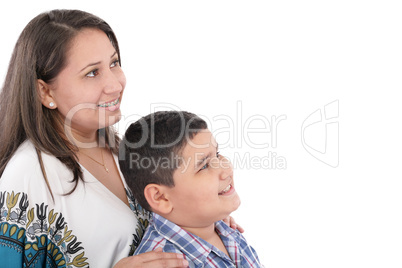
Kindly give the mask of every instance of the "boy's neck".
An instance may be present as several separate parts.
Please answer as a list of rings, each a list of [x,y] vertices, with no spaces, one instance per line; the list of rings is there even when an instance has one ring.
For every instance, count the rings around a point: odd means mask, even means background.
[[[215,224],[211,224],[211,225],[204,227],[192,227],[180,226],[180,227],[189,232],[198,236],[208,242],[216,236],[217,234],[215,231]]]
[[[212,225],[204,227],[198,227],[200,228],[194,227],[187,227],[181,226],[183,229],[201,238],[217,248],[223,252],[228,256],[230,257],[225,246],[222,241],[220,237],[215,230],[215,224],[212,224]]]

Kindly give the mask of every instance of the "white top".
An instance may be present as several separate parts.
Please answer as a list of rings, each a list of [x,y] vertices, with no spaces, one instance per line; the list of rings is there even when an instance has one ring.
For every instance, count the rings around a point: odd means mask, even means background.
[[[0,180],[0,231],[0,258],[2,262],[8,260],[14,265],[19,262],[23,261],[22,265],[34,264],[41,267],[44,262],[53,262],[60,266],[64,262],[67,267],[111,267],[119,260],[132,254],[139,242],[145,228],[140,221],[147,225],[149,217],[149,213],[143,210],[132,197],[131,192],[127,191],[131,209],[111,192],[90,173],[82,167],[85,184],[81,180],[74,192],[69,195],[65,195],[74,186],[72,173],[56,157],[42,153],[42,157],[50,187],[54,197],[54,202],[43,177],[36,151],[31,142],[26,141],[19,148],[8,164]],[[127,186],[121,173],[120,175],[127,190]],[[22,260],[21,255],[25,255],[26,260]],[[117,156],[115,156],[116,165],[118,166]]]

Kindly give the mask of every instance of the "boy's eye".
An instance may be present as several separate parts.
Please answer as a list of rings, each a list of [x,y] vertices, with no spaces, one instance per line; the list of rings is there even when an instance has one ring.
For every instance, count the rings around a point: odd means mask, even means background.
[[[98,75],[99,74],[99,70],[97,69],[96,69],[92,71],[85,75],[88,77],[94,77]]]
[[[205,169],[208,168],[209,164],[207,162],[200,170],[200,171]]]
[[[209,167],[209,163],[206,163],[200,170],[200,171],[208,168]],[[219,159],[221,156],[219,150],[216,154],[216,157]]]

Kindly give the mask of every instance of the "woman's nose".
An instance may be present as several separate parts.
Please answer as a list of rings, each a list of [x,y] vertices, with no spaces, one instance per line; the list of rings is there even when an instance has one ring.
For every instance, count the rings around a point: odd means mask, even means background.
[[[117,92],[121,92],[124,88],[125,84],[125,77],[123,73],[121,72],[113,72],[111,69],[107,74],[105,78],[105,82],[104,91],[106,94],[112,94]]]

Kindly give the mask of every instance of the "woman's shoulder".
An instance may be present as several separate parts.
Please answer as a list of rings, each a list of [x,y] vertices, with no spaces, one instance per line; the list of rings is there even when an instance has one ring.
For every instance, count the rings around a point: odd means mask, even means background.
[[[14,174],[19,175],[26,173],[30,174],[39,167],[40,169],[40,163],[39,163],[37,154],[34,146],[31,142],[27,140],[21,144],[14,154],[11,158],[6,167],[1,178],[2,179],[6,178],[10,175]]]
[[[8,163],[0,179],[0,185],[2,189],[12,188],[16,190],[21,190],[26,188],[28,184],[35,184],[39,187],[40,184],[45,183],[38,156],[34,145],[28,140],[21,144]],[[54,159],[55,163],[59,162],[57,158],[53,156],[46,155],[46,159],[47,163],[49,160]],[[42,157],[44,161],[45,161],[44,157]]]

